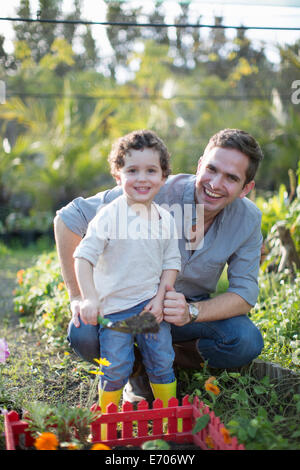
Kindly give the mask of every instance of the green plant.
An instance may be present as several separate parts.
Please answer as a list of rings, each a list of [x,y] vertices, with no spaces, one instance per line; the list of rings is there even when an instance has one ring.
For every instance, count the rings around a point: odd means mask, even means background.
[[[53,423],[53,414],[52,416],[53,409],[49,404],[40,402],[32,402],[27,405],[27,410],[24,414],[24,420],[28,423],[28,427],[33,437],[36,437],[43,432],[51,427]]]
[[[165,441],[160,439],[155,439],[157,440],[151,440],[143,443],[141,447],[144,450],[168,450],[170,449],[170,445]]]
[[[69,444],[71,442],[82,447],[87,445],[90,432],[90,424],[100,417],[101,413],[98,411],[92,411],[86,408],[74,407],[61,403],[55,406],[52,406],[45,403],[35,402],[28,405],[24,419],[28,423],[28,427],[34,438],[45,432],[51,432],[55,434],[62,446]]]
[[[265,360],[278,363],[299,372],[300,360],[299,312],[300,308],[300,272],[298,272],[296,277],[292,282],[288,274],[282,273],[261,273],[259,280],[260,291],[257,303],[251,311],[250,315],[253,322],[259,327],[264,339],[264,348],[260,357]]]
[[[20,315],[20,321],[24,324],[30,325],[34,329],[43,329],[50,342],[54,342],[58,344],[64,343],[67,325],[70,318],[69,309],[69,298],[63,282],[57,257],[56,252],[53,251],[48,254],[43,254],[39,256],[35,265],[25,270],[23,269],[18,271],[17,276],[18,286],[15,290],[14,305],[15,309]]]
[[[231,434],[237,436],[239,442],[244,444],[247,450],[262,449],[274,449],[283,450],[300,449],[299,438],[300,414],[300,395],[296,392],[300,385],[300,378],[285,378],[281,380],[271,381],[267,376],[262,379],[257,379],[249,367],[240,372],[231,372],[214,370],[215,377],[210,376],[211,371],[206,364],[201,372],[179,370],[179,378],[184,384],[185,393],[189,393],[192,398],[195,394],[219,417]],[[207,423],[208,418],[202,418],[196,424],[195,430],[201,430]],[[206,384],[212,383],[218,387],[219,392],[212,393]]]
[[[288,212],[288,195],[286,187],[282,184],[279,189],[278,193],[272,196],[267,198],[267,199],[261,196],[256,198],[255,203],[262,212],[262,231],[264,238],[268,235],[273,225],[279,220],[284,220]]]

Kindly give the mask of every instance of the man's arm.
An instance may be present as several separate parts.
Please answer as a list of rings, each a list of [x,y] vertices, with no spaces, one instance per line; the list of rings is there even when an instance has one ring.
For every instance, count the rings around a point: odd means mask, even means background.
[[[74,265],[73,253],[80,242],[82,238],[70,230],[64,223],[60,216],[56,216],[54,220],[54,230],[57,250],[63,278],[69,294],[74,325],[77,327],[81,326],[78,319],[79,311],[79,302],[81,298],[80,290],[77,282]]]
[[[75,258],[75,269],[76,275],[80,289],[82,300],[80,303],[80,317],[82,321],[86,324],[97,325],[97,319],[100,314],[100,308],[99,297],[96,290],[94,283],[93,274],[93,265],[87,260],[83,258]]]
[[[237,294],[230,292],[226,292],[211,299],[199,302],[194,304],[198,307],[199,313],[196,322],[203,322],[221,320],[249,313],[248,312],[253,307]],[[175,291],[174,288],[168,287],[165,298],[164,305],[164,320],[180,327],[190,322],[190,316],[187,303],[184,295]]]

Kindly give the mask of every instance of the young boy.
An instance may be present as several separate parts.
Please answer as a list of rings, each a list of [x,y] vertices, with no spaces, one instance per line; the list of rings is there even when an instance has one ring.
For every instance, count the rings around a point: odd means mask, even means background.
[[[111,364],[100,377],[99,396],[101,409],[105,412],[108,402],[119,403],[123,387],[126,383],[134,365],[134,341],[138,344],[155,398],[161,398],[165,407],[169,398],[176,395],[176,382],[173,368],[174,354],[169,323],[163,322],[163,301],[167,285],[173,287],[181,262],[174,219],[169,212],[154,203],[153,199],[163,185],[170,172],[168,151],[161,139],[153,131],[143,130],[133,132],[119,139],[112,150],[109,159],[112,174],[123,190],[123,194],[107,205],[101,208],[88,227],[87,234],[74,252],[76,274],[82,297],[80,308],[80,316],[83,323],[97,325],[97,315],[104,316],[114,322],[126,319],[141,312],[145,308],[152,312],[160,326],[159,332],[155,335],[138,334],[134,337],[130,334],[113,331],[99,326],[99,333],[101,356],[106,358]]]

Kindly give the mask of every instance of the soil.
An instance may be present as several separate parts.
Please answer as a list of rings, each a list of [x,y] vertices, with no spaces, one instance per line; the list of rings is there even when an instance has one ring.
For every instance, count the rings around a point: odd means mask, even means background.
[[[129,333],[133,334],[146,333],[150,333],[154,334],[158,333],[159,329],[159,325],[156,320],[153,314],[147,311],[143,311],[141,314],[133,316],[124,321],[120,321],[115,323],[112,329],[116,330],[120,329],[120,331]]]

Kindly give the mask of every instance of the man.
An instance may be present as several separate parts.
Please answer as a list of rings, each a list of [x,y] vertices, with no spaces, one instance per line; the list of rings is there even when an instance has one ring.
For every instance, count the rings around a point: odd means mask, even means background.
[[[179,366],[197,368],[206,360],[209,366],[219,368],[234,368],[246,365],[259,355],[263,347],[263,340],[259,331],[247,315],[256,302],[258,294],[258,274],[262,241],[260,211],[246,196],[255,186],[254,178],[259,164],[263,157],[261,149],[255,139],[246,132],[236,129],[225,129],[212,136],[199,162],[196,175],[181,174],[170,176],[156,197],[156,202],[170,208],[179,206],[183,211],[182,224],[186,220],[185,213],[192,209],[192,232],[187,234],[185,226],[178,241],[182,260],[182,268],[177,278],[174,289],[167,289],[164,304],[164,320],[171,323],[173,340],[176,357],[175,361]],[[90,361],[99,356],[98,326],[80,324],[79,313],[80,294],[74,271],[73,254],[75,248],[85,234],[88,222],[94,217],[101,204],[107,204],[121,194],[119,187],[98,194],[88,199],[78,198],[59,211],[55,219],[55,235],[63,276],[69,293],[73,318],[69,328],[69,338],[71,345],[80,356]],[[131,401],[144,396],[143,389],[139,394],[139,386],[145,387],[144,377],[140,375],[129,381],[125,397]],[[210,297],[215,292],[218,281],[226,264],[229,286],[225,293]],[[199,206],[203,209],[203,218],[196,217]],[[204,237],[201,241],[201,232]]]

